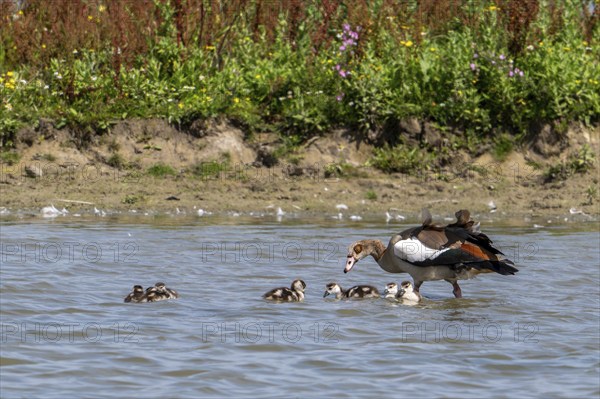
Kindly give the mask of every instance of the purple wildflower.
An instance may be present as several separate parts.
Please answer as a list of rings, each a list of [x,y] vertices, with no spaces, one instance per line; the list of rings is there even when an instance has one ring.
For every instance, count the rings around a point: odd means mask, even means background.
[[[348,77],[347,76],[348,71],[347,73],[346,71],[342,69],[342,70],[339,71],[339,75],[344,78]]]
[[[346,23],[347,24],[343,24],[343,30],[346,31],[350,31],[350,25]]]
[[[343,99],[345,94],[343,93],[341,93],[336,96],[336,100],[339,102],[343,100],[341,99]]]
[[[479,57],[478,53],[475,53],[473,56],[474,59],[477,59]]]
[[[514,76],[514,72],[511,70],[508,75],[510,76],[508,77],[513,77]]]
[[[470,64],[470,69],[473,71],[477,70],[476,69],[476,65],[473,63]]]
[[[524,73],[521,69],[518,73],[520,77],[523,77],[524,75]]]
[[[341,67],[340,64],[337,64],[335,67],[336,70],[339,71],[340,71]]]
[[[340,52],[341,51],[345,51],[346,50],[346,46],[344,45],[343,45],[339,47]]]
[[[504,60],[505,58],[505,57],[502,53],[499,57],[500,60]]]

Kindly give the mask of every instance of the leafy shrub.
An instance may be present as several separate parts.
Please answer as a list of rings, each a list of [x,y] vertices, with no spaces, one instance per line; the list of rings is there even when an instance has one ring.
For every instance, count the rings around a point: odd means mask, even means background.
[[[149,168],[148,167],[147,173],[152,176],[155,177],[160,177],[173,176],[177,175],[177,171],[172,167],[171,166],[159,163],[154,165]]]

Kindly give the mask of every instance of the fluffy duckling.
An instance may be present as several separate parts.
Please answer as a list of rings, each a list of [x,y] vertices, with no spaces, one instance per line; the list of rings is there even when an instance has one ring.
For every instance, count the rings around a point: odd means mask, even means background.
[[[147,302],[147,298],[144,291],[143,287],[140,285],[134,285],[133,290],[132,292],[128,294],[126,298],[125,297],[124,302],[128,303],[131,302],[138,303],[143,302]]]
[[[389,299],[399,299],[398,294],[398,284],[394,282],[387,284],[384,291],[384,298]]]
[[[263,299],[271,300],[289,302],[295,302],[304,300],[304,292],[306,288],[306,284],[303,280],[297,279],[292,282],[291,288],[283,287],[273,289],[263,295]]]
[[[153,302],[170,299],[174,299],[179,298],[179,294],[174,290],[167,288],[165,284],[161,282],[157,282],[154,287],[148,287],[146,290],[147,302]]]
[[[380,297],[380,294],[376,288],[372,286],[366,285],[362,285],[354,286],[349,289],[344,291],[340,285],[334,282],[333,282],[326,285],[326,290],[323,296],[324,298],[330,295],[335,295],[335,299],[348,298],[376,298]]]
[[[398,292],[396,297],[404,302],[417,303],[421,301],[422,297],[420,293],[414,289],[413,284],[409,281],[405,281],[401,283],[401,288]]]

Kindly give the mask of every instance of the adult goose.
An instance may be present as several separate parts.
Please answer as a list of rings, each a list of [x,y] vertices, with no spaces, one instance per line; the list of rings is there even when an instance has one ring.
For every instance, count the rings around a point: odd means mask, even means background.
[[[421,226],[410,228],[392,237],[387,247],[381,241],[369,239],[357,241],[350,246],[344,273],[348,273],[359,260],[371,255],[383,270],[392,273],[407,273],[414,279],[414,291],[418,292],[423,281],[444,280],[452,284],[455,297],[460,299],[463,295],[457,280],[470,279],[481,273],[495,272],[504,275],[513,275],[518,271],[511,260],[507,259],[502,252],[492,246],[492,241],[479,230],[479,224],[471,220],[469,210],[460,210],[455,213],[457,222],[444,226],[432,223],[432,217],[428,210],[423,210],[423,222]]]

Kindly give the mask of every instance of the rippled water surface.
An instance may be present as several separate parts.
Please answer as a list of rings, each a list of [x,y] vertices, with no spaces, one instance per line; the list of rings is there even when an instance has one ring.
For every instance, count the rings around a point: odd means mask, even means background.
[[[384,240],[407,226],[382,222],[343,223],[320,220],[297,222],[169,218],[152,218],[152,222],[86,218],[66,220],[4,221],[0,223],[2,251],[0,288],[1,329],[0,388],[2,397],[248,397],[474,397],[596,397],[600,396],[599,307],[599,236],[597,223],[575,228],[569,225],[538,229],[484,224],[483,229],[521,269],[516,276],[484,275],[461,284],[465,298],[453,299],[451,286],[444,282],[426,282],[421,290],[427,297],[423,304],[412,307],[381,299],[345,301],[322,299],[326,282],[336,281],[346,288],[356,284],[372,284],[383,290],[385,283],[407,279],[408,275],[392,275],[381,270],[371,258],[362,261],[347,276],[342,272],[348,245],[359,238],[378,238]],[[180,291],[181,299],[147,304],[127,304],[122,301],[134,284],[152,285],[159,280]],[[273,287],[288,286],[294,278],[302,278],[308,285],[304,303],[273,304],[260,299],[262,294]]]

